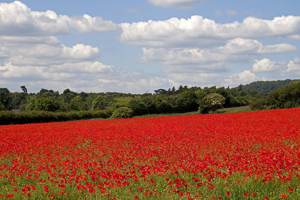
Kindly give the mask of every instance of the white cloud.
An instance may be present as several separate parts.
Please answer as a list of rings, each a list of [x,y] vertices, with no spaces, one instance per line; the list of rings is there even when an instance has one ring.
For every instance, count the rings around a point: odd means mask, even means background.
[[[284,53],[296,51],[299,49],[297,47],[289,44],[283,43],[282,44],[270,45],[263,46],[260,42],[256,40],[239,38],[235,38],[235,39],[228,41],[224,47],[222,47],[218,48],[218,49],[220,53],[233,54],[255,54],[276,53]]]
[[[11,63],[5,63],[4,65],[0,65],[0,79],[3,83],[3,85],[13,85],[15,81],[22,79],[22,83],[27,86],[28,89],[37,91],[41,89],[41,86],[62,91],[67,88],[76,91],[91,91],[95,92],[106,91],[113,91],[130,92],[134,91],[138,93],[143,93],[147,91],[152,91],[155,89],[160,88],[171,87],[169,80],[165,78],[153,75],[149,78],[148,74],[139,71],[127,72],[120,68],[112,66],[108,66],[98,62],[93,62],[85,61],[87,62],[70,63],[66,63],[58,65],[38,66],[18,66]]]
[[[123,31],[120,37],[120,41],[143,47],[171,47],[192,46],[196,47],[222,43],[226,40],[237,38],[254,39],[280,37],[285,37],[287,38],[300,33],[300,16],[288,16],[276,17],[272,20],[265,20],[252,17],[247,17],[241,23],[237,22],[222,24],[217,23],[213,20],[207,19],[200,16],[192,16],[191,18],[187,19],[172,18],[164,21],[155,21],[149,20],[148,22],[126,23],[119,24]]]
[[[255,72],[268,72],[281,70],[286,68],[286,63],[284,62],[279,62],[279,63],[272,61],[270,61],[270,59],[265,58],[261,60],[255,60],[255,63],[253,64],[252,71]]]
[[[237,15],[239,13],[237,11],[233,10],[228,10],[225,12],[229,15]]]
[[[217,72],[221,72],[228,71],[229,69],[228,65],[224,63],[239,62],[246,62],[258,55],[266,53],[283,53],[297,50],[297,47],[287,44],[283,44],[269,45],[265,46],[256,40],[237,38],[227,42],[225,46],[223,46],[213,49],[185,48],[175,48],[171,49],[161,48],[143,48],[143,54],[141,58],[141,62],[156,62],[161,63],[165,65],[164,70],[168,72],[191,71],[210,73]]]
[[[36,44],[38,45],[35,45],[11,46],[10,47],[11,54],[7,61],[15,65],[47,65],[60,64],[68,62],[72,63],[77,62],[88,60],[92,60],[100,56],[100,50],[96,47],[92,47],[88,45],[78,44],[72,47],[67,47],[63,45]]]
[[[148,2],[156,6],[167,7],[185,8],[189,8],[193,6],[198,2],[200,2],[200,0],[148,0]]]
[[[70,27],[77,29],[80,33],[87,33],[104,32],[108,32],[115,31],[118,29],[117,25],[110,21],[103,20],[103,18],[98,16],[96,17],[92,17],[86,14],[82,15],[84,16],[79,16],[69,17],[65,15],[60,17],[68,23]]]
[[[13,36],[33,36],[52,35],[69,33],[69,28],[67,23],[63,20],[54,12],[49,10],[45,12],[38,12],[32,11],[24,4],[19,1],[16,1],[12,3],[0,3],[0,35]]]
[[[81,33],[90,33],[97,32],[116,31],[118,26],[111,21],[102,20],[102,17],[92,17],[86,14],[82,16],[77,16],[71,17],[64,15],[57,15],[54,11],[48,10],[45,12],[33,11],[24,4],[19,1],[16,1],[12,3],[0,3],[0,35],[5,36],[50,36],[62,34],[66,34],[70,33],[70,27],[77,29]]]
[[[265,58],[261,60],[255,60],[255,63],[253,64],[252,71],[255,72],[271,72],[278,77],[289,77],[300,76],[300,58],[298,57],[293,58],[295,59],[288,61],[290,62],[278,62],[272,61],[269,59]]]
[[[298,57],[294,58],[292,61],[291,59],[287,65],[287,69],[284,71],[283,72],[282,76],[283,75],[296,76],[300,76],[300,57]]]
[[[249,70],[245,70],[245,71],[237,73],[235,73],[229,76],[224,78],[222,85],[225,86],[236,86],[240,84],[244,84],[256,81],[267,80],[265,77],[261,78],[255,75],[255,73],[254,73]]]
[[[217,73],[208,73],[210,74],[204,73],[171,73],[167,75],[167,78],[171,84],[172,85],[178,87],[179,85],[198,86],[204,87],[207,86],[218,86],[216,87],[228,86],[233,87],[237,86],[241,84],[246,84],[255,81],[264,81],[269,80],[265,77],[261,78],[257,76],[252,72],[250,70],[246,70],[238,73],[235,73],[226,77],[224,77]]]
[[[60,42],[57,37],[53,36],[17,36],[0,36],[0,41],[4,43],[17,44],[59,44]]]

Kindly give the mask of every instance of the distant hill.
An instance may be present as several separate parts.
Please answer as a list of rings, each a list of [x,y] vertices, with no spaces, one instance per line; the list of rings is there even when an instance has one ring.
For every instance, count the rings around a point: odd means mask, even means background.
[[[246,92],[252,91],[256,91],[261,94],[266,94],[273,91],[285,86],[289,85],[291,81],[299,81],[300,83],[300,79],[295,79],[293,80],[289,79],[285,79],[287,80],[269,81],[260,81],[249,83],[251,84],[242,85],[242,89]]]

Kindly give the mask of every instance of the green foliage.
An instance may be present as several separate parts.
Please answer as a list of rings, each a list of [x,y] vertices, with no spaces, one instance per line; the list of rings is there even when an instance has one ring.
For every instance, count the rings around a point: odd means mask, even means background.
[[[135,115],[141,115],[146,114],[146,107],[140,99],[131,99],[128,104],[128,108],[132,110],[134,116]]]
[[[95,110],[103,110],[105,106],[104,105],[104,97],[102,95],[98,95],[96,99],[93,100],[92,104],[92,108]]]
[[[70,104],[71,110],[79,111],[88,110],[88,106],[86,102],[83,101],[82,97],[78,95],[79,96],[74,97],[71,101]]]
[[[156,107],[157,114],[158,113],[171,113],[172,111],[172,105],[160,96],[157,96],[156,99],[156,103],[155,101]]]
[[[23,93],[15,92],[14,93],[10,93],[10,100],[11,98],[10,104],[13,109],[19,109],[20,106],[22,101],[26,100],[27,93],[21,92]]]
[[[0,102],[0,111],[6,110],[5,109],[4,105]]]
[[[197,97],[194,91],[188,90],[190,91],[188,91],[181,93],[182,101],[182,108],[181,112],[187,112],[197,110],[198,106],[197,99]]]
[[[257,100],[258,101],[253,101],[251,104],[251,108],[254,109],[268,109],[289,108],[296,107],[300,106],[300,82],[296,81],[295,82],[291,82],[289,85],[272,92],[268,94],[266,98]]]
[[[64,103],[68,103],[69,104],[74,97],[77,96],[77,93],[69,90],[70,89],[65,89],[63,92],[62,96]]]
[[[37,96],[32,96],[31,98],[30,96],[29,102],[26,107],[26,111],[33,111],[35,107],[35,102],[37,98],[35,97]]]
[[[154,98],[151,96],[146,96],[141,98],[141,102],[144,106],[144,112],[148,114],[151,114],[156,113],[156,107]]]
[[[111,119],[118,119],[127,118],[131,118],[132,116],[133,111],[130,109],[126,107],[119,107],[121,108],[117,108],[113,113],[112,112]]]
[[[10,93],[8,89],[6,88],[0,88],[0,103],[4,106],[6,110],[10,110],[11,109],[11,105],[10,104],[11,98],[9,94]]]
[[[13,111],[1,111],[0,114],[0,125],[15,124],[36,123],[55,122],[64,121],[79,120],[86,119],[99,118],[103,118],[105,119],[110,118],[111,114],[112,114],[112,110],[108,109],[107,110],[99,111],[80,111],[62,112],[58,112],[36,111],[31,111],[16,113],[11,112]]]
[[[60,110],[60,104],[58,100],[53,98],[45,97],[47,98],[42,98],[35,100],[34,107],[34,109],[32,110],[39,111],[47,111],[54,112]]]
[[[286,79],[287,80],[269,81],[261,81],[253,82],[244,86],[242,86],[243,90],[246,92],[256,91],[257,92],[260,94],[266,94],[288,85],[292,82],[295,81],[300,81],[299,79],[294,80]]]
[[[200,113],[205,114],[207,113],[216,111],[218,108],[222,108],[225,103],[225,98],[221,95],[217,93],[212,93],[206,96],[205,96],[204,100],[200,106],[199,108],[200,112]]]

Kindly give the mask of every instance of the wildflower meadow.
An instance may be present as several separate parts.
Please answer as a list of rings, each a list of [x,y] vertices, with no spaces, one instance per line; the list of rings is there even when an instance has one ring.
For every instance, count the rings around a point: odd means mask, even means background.
[[[300,165],[300,108],[229,114],[178,116],[108,120],[96,120],[56,123],[52,123],[0,126],[0,199],[109,199],[113,200],[120,199],[220,199],[224,200],[231,199],[239,200],[244,199],[300,199]]]

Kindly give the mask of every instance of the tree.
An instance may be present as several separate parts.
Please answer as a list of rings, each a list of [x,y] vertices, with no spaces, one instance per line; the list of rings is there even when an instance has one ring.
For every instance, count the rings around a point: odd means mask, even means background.
[[[27,90],[25,86],[20,86],[20,88],[21,88],[23,92],[27,94]]]
[[[27,93],[21,92],[23,93],[15,92],[14,93],[10,93],[10,97],[11,101],[10,105],[11,105],[13,109],[19,109],[20,105],[22,101],[26,100]]]
[[[54,112],[60,110],[60,104],[58,100],[53,98],[45,97],[47,98],[42,98],[35,100],[35,103],[34,110],[39,111],[47,111]]]
[[[128,104],[128,108],[129,108],[133,111],[133,115],[141,115],[146,114],[146,108],[142,101],[138,99],[131,99]]]
[[[159,96],[156,97],[156,103],[155,101],[157,113],[170,113],[172,110],[172,106],[164,99]]]
[[[82,97],[78,95],[79,96],[74,97],[71,101],[70,103],[71,105],[71,109],[77,111],[88,110],[88,106],[86,102],[83,101]]]
[[[0,103],[2,103],[6,110],[10,110],[11,109],[10,100],[11,102],[10,91],[6,88],[0,88]]]
[[[198,105],[197,100],[197,96],[196,96],[194,91],[190,90],[182,93],[181,94],[182,98],[183,108],[182,112],[186,112],[193,111],[197,110]]]
[[[70,89],[65,89],[63,92],[63,99],[64,103],[70,103],[73,98],[78,95],[77,93],[69,90]]]
[[[5,109],[4,105],[0,102],[0,111],[6,110]]]
[[[156,108],[154,98],[152,96],[149,96],[141,98],[141,103],[145,104],[144,105],[145,113],[150,114],[156,113]]]
[[[132,110],[126,107],[119,107],[121,108],[117,108],[112,114],[111,119],[116,119],[127,118],[131,118],[133,113]]]
[[[218,108],[222,108],[225,103],[225,98],[221,95],[217,93],[212,93],[206,96],[205,96],[204,100],[200,106],[200,112],[203,114],[216,111]]]
[[[96,99],[93,100],[92,104],[92,108],[95,110],[99,110],[99,109],[103,110],[104,108],[104,104],[103,97],[102,95],[98,95],[96,98]]]

